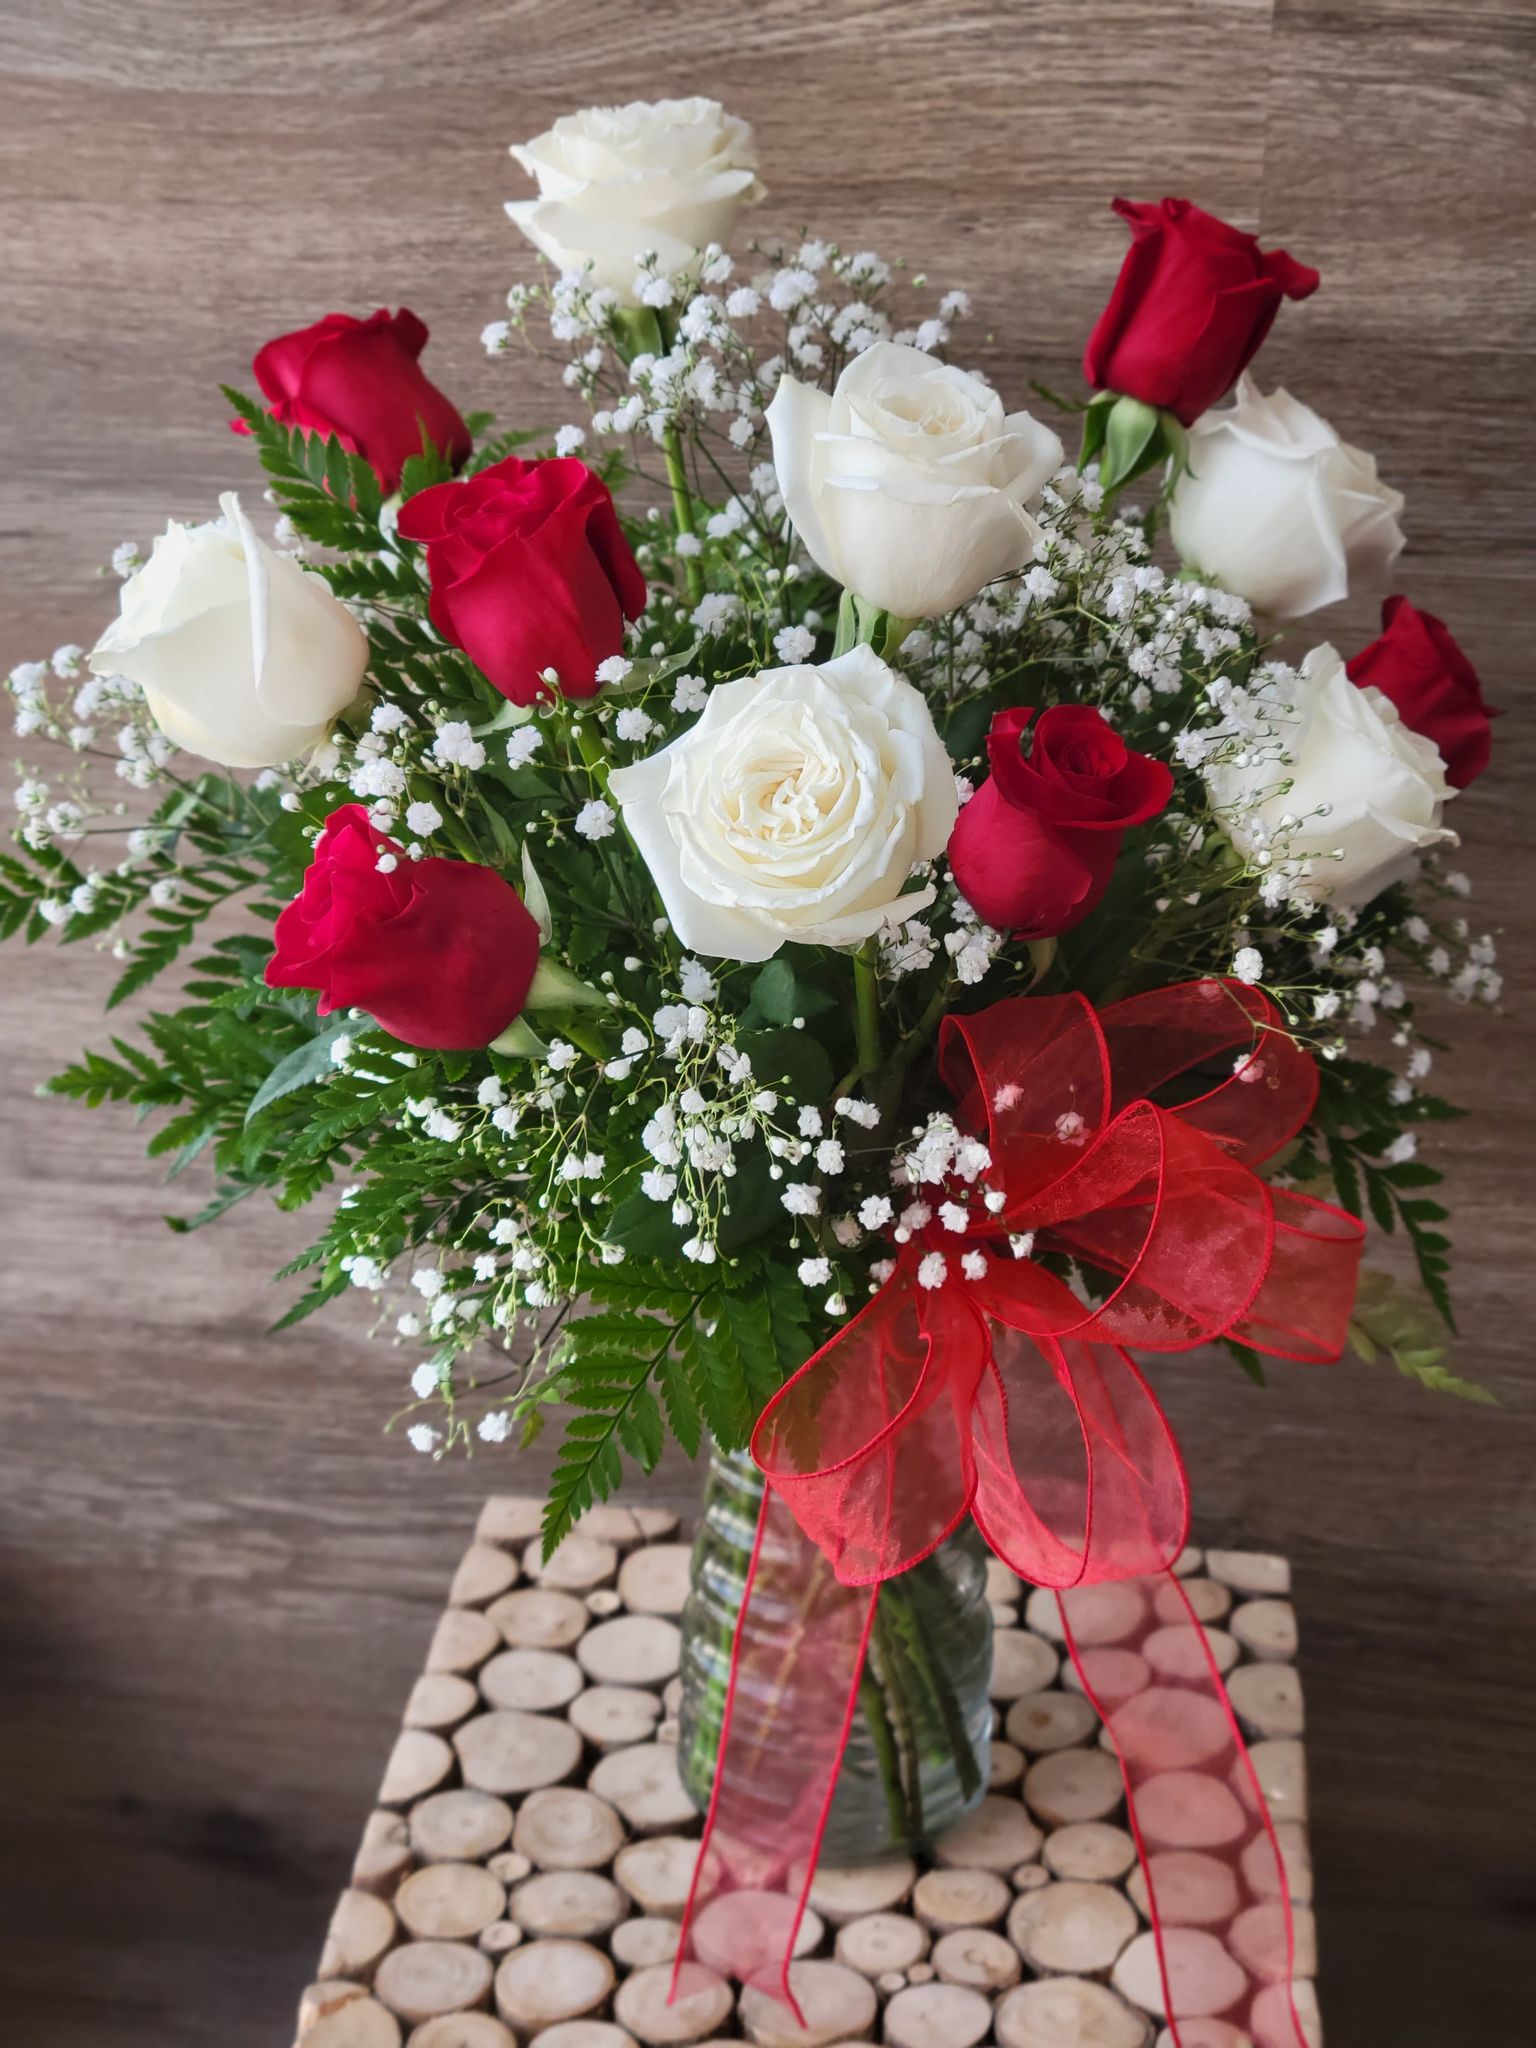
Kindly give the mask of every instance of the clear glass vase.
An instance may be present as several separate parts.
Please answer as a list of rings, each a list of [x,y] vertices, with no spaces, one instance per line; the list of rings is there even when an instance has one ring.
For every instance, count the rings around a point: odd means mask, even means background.
[[[992,1622],[985,1591],[985,1548],[969,1521],[930,1558],[881,1588],[863,1685],[822,1848],[825,1863],[859,1864],[906,1852],[938,1837],[969,1813],[985,1792],[990,1767]],[[734,1633],[747,1581],[763,1488],[762,1477],[748,1455],[715,1453],[711,1460],[682,1626],[680,1768],[686,1790],[701,1810],[707,1810],[715,1775]]]

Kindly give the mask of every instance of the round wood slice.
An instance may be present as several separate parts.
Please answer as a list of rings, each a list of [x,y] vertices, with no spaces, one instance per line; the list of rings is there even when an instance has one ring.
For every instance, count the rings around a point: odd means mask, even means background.
[[[1162,1944],[1172,1994],[1180,2015],[1188,2014],[1190,2018],[1217,2016],[1229,2010],[1248,1987],[1246,1975],[1217,1938],[1200,1929],[1173,1927],[1163,1929]],[[1150,1930],[1137,1936],[1122,1953],[1112,1973],[1112,1984],[1127,1999],[1145,2011],[1161,2017],[1166,2011],[1156,1938]]]
[[[1288,1560],[1282,1556],[1250,1552],[1211,1550],[1206,1553],[1206,1568],[1212,1577],[1241,1595],[1252,1597],[1286,1597],[1291,1591],[1291,1569]]]
[[[975,2048],[991,2031],[992,2003],[979,1992],[959,1984],[936,1982],[899,1991],[885,2009],[883,2031],[885,2040],[893,2048]]]
[[[1154,1610],[1161,1621],[1168,1624],[1188,1623],[1185,1601],[1202,1624],[1212,1624],[1224,1620],[1233,1605],[1231,1590],[1212,1579],[1193,1577],[1179,1581],[1178,1589],[1165,1583],[1154,1594]]]
[[[481,1931],[502,1917],[508,1900],[504,1886],[484,1868],[466,1863],[445,1862],[428,1866],[407,1878],[396,1895],[394,1909],[409,1934],[420,1940],[462,1941],[474,1939]]]
[[[500,1795],[516,1795],[559,1783],[575,1770],[582,1756],[581,1738],[566,1721],[509,1710],[494,1710],[466,1723],[452,1737],[464,1780],[472,1788]]]
[[[430,1731],[407,1729],[398,1736],[388,1761],[378,1795],[380,1804],[391,1807],[410,1804],[436,1789],[449,1775],[453,1766],[453,1752],[443,1737]]]
[[[920,1921],[939,1934],[962,1928],[994,1925],[1001,1921],[1011,1902],[1011,1887],[996,1873],[982,1869],[936,1869],[922,1874],[913,1890],[913,1907]]]
[[[626,1977],[619,1986],[614,2006],[616,2020],[647,2048],[675,2048],[675,2044],[695,2044],[714,2034],[728,2021],[736,2003],[728,1981],[698,1963],[686,1962],[677,1974],[676,1998],[672,1997],[674,1970],[670,1962],[641,1969]]]
[[[1232,1953],[1254,1979],[1262,1983],[1284,1982],[1289,1968],[1299,1977],[1313,1977],[1317,1969],[1316,1920],[1306,1907],[1295,1908],[1289,1922],[1294,1939],[1294,1964],[1289,1961],[1286,1914],[1279,1901],[1270,1901],[1247,1907],[1233,1921],[1227,1937]]]
[[[499,1958],[513,1948],[519,1946],[525,1937],[524,1930],[511,1920],[501,1919],[484,1928],[477,1938],[477,1944],[484,1953],[493,1958]]]
[[[624,1603],[616,1589],[604,1586],[584,1595],[584,1604],[590,1616],[601,1619],[607,1619],[623,1611]]]
[[[1121,1705],[1114,1716],[1114,1740],[1124,1758],[1148,1771],[1192,1768],[1232,1750],[1230,1719],[1216,1698],[1181,1688],[1154,1685]]]
[[[935,1946],[932,1961],[941,1981],[993,1994],[1009,1988],[1018,1982],[1023,1972],[1016,1946],[992,1930],[971,1928],[954,1931],[942,1937]]]
[[[1024,1753],[1010,1741],[994,1740],[991,1746],[989,1784],[989,1790],[997,1793],[1021,1786],[1026,1764]]]
[[[519,1579],[519,1565],[507,1549],[476,1541],[465,1554],[458,1567],[450,1586],[449,1605],[456,1607],[481,1608],[508,1591]]]
[[[1009,1741],[1033,1757],[1084,1743],[1093,1738],[1099,1728],[1099,1718],[1091,1703],[1081,1694],[1052,1689],[1024,1694],[1011,1705],[1005,1724]]]
[[[1017,1604],[1022,1597],[1023,1585],[1019,1577],[1000,1559],[990,1553],[985,1559],[986,1597],[991,1604]]]
[[[683,1913],[699,1851],[699,1843],[674,1836],[660,1836],[624,1847],[615,1858],[613,1876],[643,1914],[676,1919]]]
[[[1255,2048],[1295,2048],[1295,2029],[1291,2015],[1291,2002],[1283,1985],[1263,1987],[1256,1995],[1248,2018]],[[1308,2048],[1320,2048],[1322,2037],[1315,1985],[1307,1980],[1298,1977],[1291,1988],[1295,2009]]]
[[[1124,1781],[1116,1759],[1099,1749],[1069,1749],[1048,1754],[1032,1765],[1025,1777],[1024,1796],[1030,1809],[1043,1823],[1052,1828],[1083,1821],[1106,1819],[1118,1809],[1123,1797]]]
[[[1295,1821],[1279,1820],[1274,1825],[1290,1897],[1293,1903],[1310,1903],[1313,1896],[1313,1879],[1310,1849],[1305,1828]],[[1243,1850],[1241,1861],[1244,1879],[1253,1895],[1261,1900],[1277,1896],[1280,1888],[1266,1831],[1256,1835]]]
[[[1172,1567],[1174,1575],[1182,1578],[1192,1576],[1203,1570],[1205,1566],[1205,1552],[1197,1546],[1190,1545],[1186,1547],[1174,1561]]]
[[[1122,1892],[1108,1885],[1062,1880],[1019,1896],[1008,1916],[1008,1936],[1038,1975],[1098,1976],[1107,1972],[1138,1930],[1137,1914]]]
[[[645,1506],[630,1507],[619,1503],[599,1503],[586,1511],[576,1525],[581,1533],[609,1542],[621,1549],[627,1549],[638,1543],[655,1542],[674,1535],[680,1523],[676,1512]]]
[[[1010,1880],[1015,1890],[1020,1892],[1032,1890],[1050,1882],[1052,1873],[1043,1863],[1028,1863],[1020,1866],[1011,1873]]]
[[[528,1857],[511,1850],[506,1850],[488,1858],[488,1866],[501,1882],[509,1886],[519,1882],[531,1874],[533,1866]]]
[[[534,1496],[492,1496],[481,1508],[476,1531],[476,1539],[484,1543],[521,1546],[538,1535],[542,1524],[543,1502]]]
[[[571,1531],[547,1558],[543,1555],[541,1542],[535,1541],[523,1554],[523,1566],[529,1578],[536,1583],[553,1589],[584,1594],[612,1581],[618,1567],[618,1555],[613,1545],[577,1531]]]
[[[427,1673],[417,1679],[410,1695],[403,1719],[404,1727],[448,1733],[479,1709],[479,1698],[475,1685],[468,1678],[452,1673]]]
[[[676,1955],[682,1931],[677,1921],[641,1915],[623,1920],[614,1928],[609,1945],[616,1960],[627,1969],[648,1967],[671,1961]]]
[[[1073,1637],[1079,1649],[1123,1643],[1144,1623],[1146,1608],[1141,1593],[1128,1582],[1110,1581],[1075,1589],[1069,1596]],[[1038,1587],[1031,1594],[1025,1608],[1028,1628],[1057,1642],[1066,1640],[1057,1594]]]
[[[1166,1925],[1223,1927],[1236,1915],[1241,1901],[1237,1877],[1230,1864],[1205,1852],[1193,1850],[1167,1850],[1149,1856],[1151,1883],[1155,1890],[1159,1919]],[[1152,1921],[1147,1871],[1139,1866],[1130,1875],[1126,1889],[1145,1920]]]
[[[382,2005],[370,1997],[349,2002],[315,2023],[303,2036],[304,2048],[400,2048],[402,2037],[398,2019]]]
[[[612,1879],[590,1870],[555,1870],[537,1874],[513,1890],[508,1909],[513,1919],[531,1937],[589,1939],[608,1935],[628,1913],[628,1901]]]
[[[1253,2048],[1252,2037],[1229,2021],[1211,2018],[1181,2021],[1180,2040],[1176,2042],[1172,2029],[1166,2027],[1158,2033],[1155,2048]],[[1297,2048],[1293,2033],[1286,2048]]]
[[[472,1674],[500,1647],[501,1639],[497,1626],[485,1614],[466,1608],[450,1608],[439,1618],[424,1666],[427,1673]]]
[[[873,1984],[857,1972],[833,1961],[807,1960],[790,1965],[789,1982],[804,2016],[805,2028],[797,2026],[791,2009],[779,1999],[748,1985],[741,1994],[740,2017],[747,2038],[761,2048],[820,2048],[865,2039],[876,2018],[877,1998]]]
[[[1187,1682],[1203,1682],[1208,1678],[1209,1664],[1199,1637],[1186,1620],[1180,1624],[1165,1625],[1153,1631],[1142,1641],[1141,1652],[1155,1676]],[[1203,1631],[1204,1641],[1219,1672],[1225,1676],[1238,1663],[1241,1653],[1237,1640],[1225,1629],[1209,1625]]]
[[[571,1595],[541,1586],[521,1587],[495,1601],[485,1612],[505,1643],[513,1648],[566,1649],[575,1643],[588,1628],[589,1616],[583,1603]]]
[[[426,2022],[411,2033],[406,2048],[517,2048],[516,2038],[501,2021],[488,2013],[465,2012],[439,2016]]]
[[[993,1637],[993,1661],[989,1692],[991,1698],[1005,1703],[1048,1687],[1055,1681],[1061,1661],[1056,1651],[1038,1634],[1019,1629],[999,1629]]]
[[[598,2011],[612,1995],[616,1974],[607,1956],[590,1944],[565,1939],[530,1942],[506,1955],[495,1971],[496,2011],[516,2031],[534,2034],[560,2021],[585,2017]]]
[[[402,2019],[414,2024],[439,2015],[477,2008],[485,2003],[491,1987],[493,1973],[491,1961],[475,1947],[457,1943],[430,1940],[408,1942],[390,1951],[380,1963],[375,1980],[375,1995]]]
[[[633,2036],[620,2026],[602,2020],[582,2019],[557,2023],[554,2027],[544,2030],[538,2037],[537,2048],[640,2048]]]
[[[312,1984],[300,1995],[297,2030],[300,2039],[322,2019],[337,2011],[350,2002],[368,1997],[367,1987],[359,1982],[340,1979],[333,1979]]]
[[[1018,1606],[1000,1603],[989,1603],[989,1609],[995,1628],[999,1630],[1018,1628],[1020,1619]]]
[[[565,1708],[583,1688],[585,1682],[580,1667],[570,1655],[541,1649],[508,1649],[491,1658],[478,1675],[480,1692],[492,1707],[535,1712],[554,1712]]]
[[[376,1966],[396,1937],[395,1913],[383,1900],[355,1887],[343,1891],[333,1912],[321,1952],[317,1974],[320,1979],[351,1979],[365,1984],[373,1977]]]
[[[1230,1702],[1247,1730],[1259,1738],[1293,1738],[1301,1736],[1305,1723],[1300,1677],[1293,1666],[1271,1662],[1255,1662],[1232,1674],[1227,1687]]]
[[[1121,1881],[1137,1861],[1135,1841],[1127,1830],[1104,1822],[1081,1822],[1057,1829],[1046,1837],[1043,1853],[1048,1870],[1058,1878],[1091,1882]]]
[[[351,1883],[354,1888],[385,1898],[391,1897],[400,1877],[411,1867],[412,1855],[406,1821],[402,1815],[380,1809],[369,1816],[351,1874]]]
[[[690,1588],[692,1549],[689,1544],[672,1543],[651,1545],[634,1551],[625,1559],[619,1570],[617,1588],[624,1606],[631,1612],[675,1616],[681,1613]]]
[[[991,1794],[985,1795],[971,1814],[935,1841],[932,1854],[939,1865],[994,1872],[1007,1872],[1020,1863],[1032,1861],[1039,1853],[1043,1837],[1018,1798]]]
[[[510,1839],[513,1822],[512,1808],[503,1800],[480,1791],[456,1788],[431,1795],[412,1808],[409,1821],[411,1847],[423,1863],[452,1862],[478,1863],[491,1859]]]
[[[1275,1820],[1305,1821],[1307,1817],[1307,1786],[1305,1752],[1300,1741],[1289,1738],[1261,1740],[1250,1745],[1248,1753],[1254,1776]],[[1240,1763],[1234,1772],[1234,1781],[1240,1797],[1247,1803],[1251,1802],[1252,1788]]]
[[[1232,1633],[1251,1655],[1262,1660],[1286,1662],[1294,1660],[1299,1645],[1295,1611],[1290,1602],[1279,1598],[1261,1598],[1248,1601],[1233,1609],[1229,1625]]]
[[[891,1910],[908,1898],[917,1879],[917,1864],[908,1857],[894,1857],[882,1862],[837,1868],[822,1864],[816,1871],[809,1896],[811,1905],[835,1928],[865,1914]]]
[[[588,1780],[591,1791],[616,1807],[631,1830],[638,1835],[680,1830],[696,1817],[697,1809],[683,1787],[679,1774],[675,1744],[643,1743],[610,1752],[597,1763]]]
[[[529,1858],[537,1868],[562,1870],[599,1869],[610,1865],[624,1841],[624,1829],[615,1808],[593,1793],[568,1786],[531,1793],[519,1810],[513,1832],[513,1849]],[[572,1734],[563,1724],[553,1724]]]
[[[1088,1648],[1079,1653],[1088,1681],[1088,1687],[1098,1702],[1110,1708],[1142,1691],[1151,1681],[1151,1669],[1146,1659],[1138,1652],[1114,1646]],[[1069,1661],[1062,1669],[1061,1682],[1064,1688],[1080,1693],[1085,1691],[1083,1677],[1076,1665]]]
[[[675,1624],[661,1616],[625,1615],[592,1627],[578,1644],[576,1653],[583,1670],[597,1683],[640,1686],[661,1684],[678,1671],[682,1635]]]
[[[930,1943],[928,1932],[915,1918],[890,1912],[875,1912],[849,1922],[838,1931],[834,1953],[839,1962],[874,1980],[889,1972],[903,1973],[927,1955]]]
[[[1145,2048],[1151,2032],[1146,2019],[1103,1985],[1067,1976],[1027,1983],[1006,1995],[994,2017],[995,2037],[1001,2048]]]
[[[566,1716],[593,1747],[605,1751],[651,1740],[663,1708],[655,1692],[635,1687],[599,1685],[591,1686],[571,1701]]]
[[[1248,1832],[1249,1824],[1237,1796],[1219,1780],[1199,1772],[1178,1770],[1157,1774],[1138,1786],[1136,1805],[1138,1825],[1148,1848],[1195,1849],[1224,1847],[1241,1839]]]

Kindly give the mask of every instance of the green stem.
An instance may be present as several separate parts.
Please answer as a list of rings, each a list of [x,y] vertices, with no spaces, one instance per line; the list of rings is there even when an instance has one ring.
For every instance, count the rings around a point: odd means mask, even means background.
[[[911,1838],[908,1810],[900,1754],[888,1714],[886,1697],[873,1671],[866,1665],[860,1686],[860,1709],[870,1736],[887,1801],[893,1842],[908,1842]]]
[[[685,470],[681,440],[675,423],[670,423],[667,428],[662,444],[677,531],[697,539],[697,532],[692,495]],[[704,595],[703,568],[697,555],[684,557],[685,580],[690,603],[696,606]]]
[[[855,1020],[857,1049],[860,1069],[872,1073],[881,1063],[881,1049],[879,1019],[878,941],[872,937],[863,943],[853,957],[856,1011]]]

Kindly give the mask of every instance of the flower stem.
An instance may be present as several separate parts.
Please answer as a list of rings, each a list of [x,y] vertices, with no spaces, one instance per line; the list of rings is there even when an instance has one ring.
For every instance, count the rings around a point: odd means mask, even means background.
[[[674,421],[668,425],[662,444],[676,525],[679,533],[697,538],[693,501],[686,473],[681,442],[677,427]],[[698,605],[704,593],[702,566],[696,554],[684,557],[684,571],[690,604]]]
[[[856,1011],[855,1017],[856,1041],[860,1069],[868,1074],[879,1067],[881,1059],[877,957],[877,939],[871,938],[864,942],[853,956]]]

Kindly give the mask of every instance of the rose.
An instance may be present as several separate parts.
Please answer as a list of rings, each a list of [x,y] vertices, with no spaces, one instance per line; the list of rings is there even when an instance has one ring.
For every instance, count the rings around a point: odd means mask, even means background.
[[[469,430],[452,402],[424,375],[418,360],[430,332],[415,314],[403,308],[393,315],[381,308],[364,320],[334,312],[309,326],[272,339],[257,353],[252,367],[274,418],[286,426],[337,438],[345,449],[368,460],[386,493],[398,489],[403,464],[430,444],[457,466],[471,451]],[[235,431],[249,432],[244,422],[235,421]]]
[[[908,619],[941,615],[971,600],[987,582],[1021,569],[1031,558],[1040,530],[1025,508],[1063,461],[1059,439],[1025,412],[1005,416],[1000,399],[980,379],[907,346],[878,341],[846,366],[831,395],[785,376],[767,413],[779,488],[800,539],[818,566],[871,605]]]
[[[177,746],[228,767],[262,767],[287,762],[305,753],[324,737],[336,715],[358,694],[369,655],[366,635],[320,576],[268,548],[251,529],[234,492],[220,497],[223,520],[190,527],[173,521],[155,543],[149,561],[122,585],[119,617],[101,637],[88,659],[96,675],[124,675],[141,686],[151,717]]]
[[[699,721],[666,749],[611,776],[611,788],[681,943],[696,953],[747,961],[766,960],[788,940],[848,947],[929,905],[933,888],[901,894],[913,866],[941,853],[957,812],[953,772],[923,697],[862,643],[825,665],[785,667],[714,687]]]
[[[995,714],[987,740],[991,776],[962,807],[947,849],[957,888],[988,924],[1026,939],[1056,937],[1082,921],[1095,908],[1109,884],[1124,833],[1158,814],[1170,800],[1174,780],[1166,764],[1128,748],[1095,708],[1060,704],[1040,714],[1028,755],[1023,741],[1034,712],[1024,707]]]
[[[1178,482],[1170,513],[1170,533],[1183,561],[1261,609],[1283,618],[1297,618],[1346,595],[1352,575],[1382,578],[1405,542],[1396,518],[1404,505],[1401,493],[1379,482],[1374,458],[1342,441],[1329,424],[1281,389],[1266,398],[1245,375],[1229,409],[1206,414],[1190,429],[1189,470]]]
[[[1282,758],[1250,742],[1236,760],[1214,762],[1204,770],[1208,792],[1234,845],[1247,858],[1263,854],[1269,866],[1296,876],[1314,899],[1358,906],[1412,871],[1418,850],[1456,839],[1441,823],[1444,802],[1456,793],[1445,777],[1444,764],[1435,743],[1409,728],[1381,690],[1352,683],[1335,649],[1325,644],[1311,651],[1293,681],[1270,685],[1261,703],[1280,736]]]
[[[1113,292],[1088,341],[1082,364],[1087,383],[1172,411],[1186,427],[1224,394],[1242,373],[1266,337],[1283,298],[1303,299],[1317,289],[1320,274],[1279,250],[1264,252],[1255,238],[1183,199],[1165,198],[1154,206],[1116,198],[1112,207],[1128,224],[1133,235]]]
[[[550,693],[542,674],[552,669],[564,696],[583,697],[595,694],[597,665],[623,648],[625,618],[636,619],[646,604],[646,585],[619,524],[609,489],[589,468],[573,457],[526,461],[511,456],[474,476],[430,487],[408,500],[399,513],[398,533],[426,546],[431,620],[444,637],[475,660],[495,689],[524,706]]]
[[[1490,719],[1501,714],[1484,702],[1479,676],[1443,622],[1398,595],[1385,599],[1382,610],[1382,635],[1351,658],[1346,671],[1355,683],[1376,688],[1392,701],[1407,725],[1434,742],[1446,764],[1446,778],[1457,790],[1466,787],[1487,768],[1491,746]]]
[[[489,867],[445,858],[410,859],[399,845],[372,828],[365,807],[350,803],[329,814],[299,894],[276,919],[275,950],[264,973],[268,986],[319,989],[318,1015],[349,1006],[367,1011],[387,1032],[413,1046],[464,1051],[490,1044],[519,1016],[539,962],[540,927],[510,884]]]
[[[643,256],[654,254],[663,273],[682,271],[707,245],[727,242],[742,208],[763,198],[751,125],[725,111],[715,99],[696,97],[590,108],[559,118],[551,129],[510,152],[539,185],[537,199],[508,202],[505,210],[524,235],[563,271],[591,265],[594,282],[633,305],[635,272]]]

